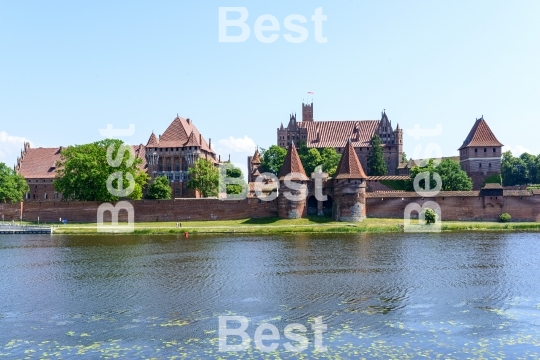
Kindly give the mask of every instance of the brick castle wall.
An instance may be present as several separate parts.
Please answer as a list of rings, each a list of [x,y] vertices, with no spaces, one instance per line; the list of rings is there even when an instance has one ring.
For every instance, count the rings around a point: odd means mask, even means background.
[[[136,222],[159,221],[213,220],[231,220],[249,218],[260,218],[277,216],[277,200],[270,202],[265,202],[250,198],[242,200],[196,199],[150,200],[130,201],[134,208]],[[73,222],[97,222],[97,209],[101,203],[95,202],[24,202],[23,219],[29,221],[37,221],[38,215],[41,222],[59,222],[60,218]],[[119,221],[127,221],[127,211],[119,211]],[[110,212],[105,212],[103,221],[110,221]]]
[[[540,191],[536,191],[533,196],[529,191],[529,196],[506,196],[502,198],[471,196],[455,196],[431,198],[411,197],[402,197],[377,198],[372,195],[366,199],[367,216],[373,218],[389,218],[402,219],[404,215],[404,209],[411,202],[417,203],[421,206],[427,201],[436,201],[442,208],[442,219],[448,221],[497,221],[500,214],[509,213],[513,220],[540,222]],[[135,208],[135,221],[175,221],[198,220],[232,220],[236,219],[274,217],[278,215],[278,199],[271,202],[258,201],[255,197],[243,200],[197,199],[151,200],[130,201]],[[39,215],[41,222],[58,222],[60,218],[66,219],[73,222],[96,222],[97,209],[100,204],[96,202],[24,202],[23,207],[23,220],[36,221]],[[3,213],[5,221],[19,220],[21,212],[21,204],[0,203],[0,217]],[[127,220],[127,215],[125,211],[120,213],[120,220]],[[110,221],[110,213],[105,212],[104,221]]]
[[[22,203],[17,203],[13,204],[9,203],[0,203],[0,221],[2,220],[2,216],[4,217],[4,221],[6,222],[10,222],[13,220],[17,221],[20,220],[20,216],[22,207]]]
[[[505,213],[509,213],[514,221],[523,221],[540,222],[540,194],[533,196],[507,196],[503,198],[477,197],[465,197],[455,196],[449,197],[425,198],[423,201],[421,197],[413,198],[376,198],[372,197],[367,199],[367,213],[368,217],[377,218],[388,218],[403,219],[405,207],[412,202],[419,204],[421,206],[428,201],[436,201],[441,207],[441,217],[443,221],[498,221],[501,214]]]

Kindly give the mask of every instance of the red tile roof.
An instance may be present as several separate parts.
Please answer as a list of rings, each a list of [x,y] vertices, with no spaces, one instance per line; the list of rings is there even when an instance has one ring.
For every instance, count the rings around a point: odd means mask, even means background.
[[[351,138],[353,147],[369,147],[371,140],[379,125],[380,120],[365,120],[363,121],[329,121],[299,122],[298,126],[307,130],[307,139],[306,143],[308,147],[314,147],[318,148],[327,147],[344,147],[344,139]]]
[[[60,154],[61,148],[28,148],[22,159],[20,161],[20,167],[17,172],[27,179],[51,179],[55,177],[56,173],[56,162],[60,160]],[[140,170],[145,170],[147,165],[145,155],[146,150],[143,144],[138,145],[134,145],[133,148],[136,157],[141,158],[143,163],[139,165]]]
[[[285,158],[284,163],[280,170],[279,176],[279,180],[283,180],[285,176],[292,173],[296,173],[300,174],[300,178],[294,178],[290,180],[309,180],[306,174],[300,159],[294,143],[292,143],[288,148],[287,154]]]
[[[355,151],[353,145],[349,139],[346,146],[337,168],[336,174],[333,179],[367,179],[367,177],[363,170]]]
[[[148,141],[146,146],[151,147],[157,147],[158,145],[158,141],[153,131]]]
[[[251,163],[254,164],[261,164],[260,154],[257,148],[251,160]]]
[[[60,152],[61,148],[58,147],[54,148],[28,148],[20,162],[20,167],[18,171],[23,177],[28,179],[43,178],[54,178],[56,173],[56,163],[60,158]]]
[[[200,137],[200,133],[197,128],[193,124],[193,122],[188,119],[177,117],[173,121],[165,131],[159,138],[157,148],[192,146],[194,145],[186,145],[192,132],[193,132],[197,142],[202,150],[215,154],[215,153],[210,147],[204,138]],[[201,138],[202,143],[198,143]]]
[[[368,176],[367,179],[369,181],[385,181],[402,180],[402,181],[406,180],[410,180],[410,177],[408,176],[399,176],[395,175],[397,176]]]
[[[197,147],[200,146],[199,142],[198,142],[194,132],[192,131],[187,141],[183,146],[193,146]]]
[[[503,144],[499,142],[485,120],[483,118],[477,119],[474,125],[466,139],[463,144],[459,149],[460,150],[464,149],[464,148],[477,146],[479,147],[484,146],[489,147],[493,146],[496,147],[503,146]]]

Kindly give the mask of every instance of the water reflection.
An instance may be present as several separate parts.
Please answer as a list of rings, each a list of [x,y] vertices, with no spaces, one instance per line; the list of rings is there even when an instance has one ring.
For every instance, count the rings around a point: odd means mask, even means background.
[[[243,315],[251,319],[251,336],[257,324],[270,321],[280,329],[291,323],[308,324],[321,315],[329,328],[324,340],[329,347],[328,354],[309,354],[313,357],[406,357],[429,356],[462,357],[535,355],[540,344],[540,288],[536,282],[540,275],[538,234],[454,233],[421,235],[394,234],[254,236],[247,237],[167,236],[7,236],[0,239],[0,355],[23,358],[25,353],[57,352],[63,357],[80,352],[89,356],[170,357],[183,354],[201,358],[217,356],[217,316],[228,314]],[[259,357],[260,353],[253,351],[237,356],[246,358]],[[280,353],[286,358],[295,354]]]

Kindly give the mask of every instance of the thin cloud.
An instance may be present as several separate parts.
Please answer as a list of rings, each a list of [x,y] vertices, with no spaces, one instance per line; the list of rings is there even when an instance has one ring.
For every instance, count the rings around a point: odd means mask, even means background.
[[[4,162],[7,166],[12,166],[16,163],[16,159],[24,145],[24,142],[30,142],[29,140],[23,137],[16,136],[10,135],[4,131],[0,131],[0,162]]]
[[[511,151],[513,156],[517,157],[524,153],[534,154],[530,151],[530,150],[520,145],[515,145],[517,146],[505,146],[503,150],[504,151]]]
[[[231,136],[227,139],[222,139],[218,141],[219,148],[222,152],[241,153],[251,154],[255,151],[256,145],[254,141],[246,135],[242,138],[235,138]]]

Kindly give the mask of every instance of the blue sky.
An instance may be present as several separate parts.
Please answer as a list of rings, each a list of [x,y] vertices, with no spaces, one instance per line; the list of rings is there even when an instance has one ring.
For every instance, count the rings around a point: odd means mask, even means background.
[[[234,162],[244,164],[246,155],[253,152],[254,143],[266,148],[276,142],[276,127],[288,121],[291,110],[301,114],[301,104],[308,91],[314,91],[315,120],[344,120],[379,119],[384,108],[391,120],[406,129],[418,124],[427,129],[442,124],[443,136],[419,141],[405,137],[405,151],[411,156],[416,144],[439,143],[445,155],[454,155],[476,119],[483,115],[502,143],[515,151],[539,153],[538,128],[540,117],[540,2],[535,1],[303,1],[285,2],[220,0],[199,2],[175,1],[94,1],[90,2],[56,1],[0,2],[0,160],[12,166],[25,138],[36,146],[54,146],[85,143],[101,139],[98,130],[110,123],[119,128],[136,124],[135,136],[123,139],[131,143],[146,143],[151,131],[161,134],[177,114],[191,118],[206,138],[210,138],[224,158],[230,153]],[[219,43],[218,38],[218,7],[246,7],[249,13],[250,39],[240,43]],[[255,20],[262,14],[274,15],[282,25],[279,39],[270,45],[259,42],[253,33]],[[309,35],[305,42],[293,45],[284,39],[283,21],[290,14],[301,14],[309,20],[305,25]],[[311,16],[319,6],[328,19],[322,27],[328,43],[317,43]]]

